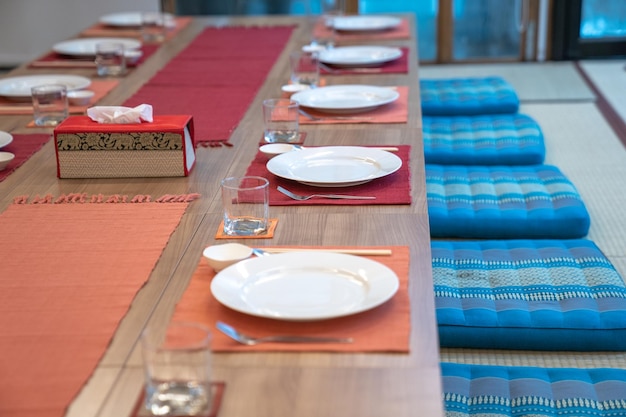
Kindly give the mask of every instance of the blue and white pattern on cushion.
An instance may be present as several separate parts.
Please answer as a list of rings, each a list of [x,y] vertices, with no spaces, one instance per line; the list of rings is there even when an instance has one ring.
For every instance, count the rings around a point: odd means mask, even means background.
[[[592,241],[585,239],[567,240],[496,240],[474,241],[431,241],[436,314],[441,347],[579,351],[626,351],[626,287],[622,278],[610,262]]]
[[[491,76],[487,77],[459,78],[429,79],[420,79],[420,85],[422,116],[439,116],[478,115],[516,113],[519,109],[519,99],[513,87],[501,77]]]
[[[488,238],[508,239],[523,238],[580,238],[587,234],[590,223],[589,215],[579,193],[574,186],[556,167],[548,165],[508,166],[467,166],[426,164],[426,187],[431,237]]]
[[[472,416],[491,417],[520,417],[524,416],[543,417],[567,416],[574,417],[626,417],[626,369],[595,368],[589,369],[569,368],[509,367],[502,366],[441,363],[445,412],[447,417],[468,417]]]
[[[544,138],[540,127],[536,121],[528,115],[517,114],[474,116],[436,117],[428,116],[423,116],[423,133],[425,163],[449,165],[453,164],[464,165],[522,165],[543,164],[545,156]]]

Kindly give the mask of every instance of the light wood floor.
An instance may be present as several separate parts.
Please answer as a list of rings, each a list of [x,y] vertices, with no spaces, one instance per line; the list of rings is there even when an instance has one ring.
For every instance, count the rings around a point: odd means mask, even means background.
[[[590,213],[591,226],[588,238],[596,243],[615,266],[622,276],[626,278],[626,149],[599,108],[595,88],[606,99],[626,123],[626,61],[589,61],[580,63],[580,68],[594,84],[595,89],[589,87],[581,73],[573,62],[472,65],[428,66],[420,67],[420,77],[425,78],[500,75],[509,81],[516,89],[521,101],[520,112],[530,115],[539,123],[544,133],[546,145],[546,163],[557,166],[577,187]],[[626,368],[626,353],[532,352],[521,352],[457,349],[442,349],[441,361],[524,366],[581,367],[603,367]]]

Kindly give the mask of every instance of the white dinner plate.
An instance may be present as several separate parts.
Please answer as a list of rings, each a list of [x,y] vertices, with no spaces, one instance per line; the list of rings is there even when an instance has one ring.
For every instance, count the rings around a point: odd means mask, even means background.
[[[333,18],[333,26],[336,30],[343,31],[380,31],[394,28],[400,25],[401,19],[396,17],[390,16],[360,15],[356,15],[354,16],[341,16]]]
[[[91,84],[91,80],[85,77],[73,75],[53,74],[35,75],[19,76],[0,79],[0,96],[15,99],[23,99],[31,97],[31,87],[46,84],[59,84],[66,85],[68,91],[84,89]]]
[[[4,148],[3,147],[8,145],[9,144],[13,141],[13,136],[9,133],[4,131],[0,131],[0,148]]]
[[[402,56],[402,51],[400,48],[380,46],[348,46],[344,47],[337,47],[321,51],[319,55],[319,60],[324,63],[339,66],[373,66],[378,65],[398,59]]]
[[[113,13],[105,15],[100,17],[99,22],[105,25],[117,27],[136,27],[141,26],[142,20],[141,18],[142,12],[122,12],[118,13]],[[174,15],[166,14],[166,18],[174,18]]]
[[[79,38],[61,42],[54,45],[53,48],[54,52],[65,55],[85,57],[95,56],[96,52],[96,44],[103,42],[110,42],[123,43],[125,50],[138,49],[141,47],[141,42],[137,40],[125,38],[97,37],[89,38]]]
[[[297,101],[300,106],[307,107],[326,113],[337,113],[341,114],[365,112],[395,101],[399,98],[399,93],[392,88],[362,85],[335,85],[306,90],[292,95],[291,99]]]
[[[321,320],[351,315],[377,307],[390,299],[398,291],[399,283],[397,275],[388,267],[378,262],[358,256],[326,252],[292,252],[248,259],[226,268],[218,273],[211,282],[211,292],[220,303],[234,310],[255,316],[282,320],[299,321]]]
[[[353,146],[328,146],[303,149],[298,151],[285,153],[274,157],[267,162],[266,167],[271,173],[279,177],[318,187],[341,187],[359,185],[392,174],[401,168],[403,160],[393,153],[372,148]]]

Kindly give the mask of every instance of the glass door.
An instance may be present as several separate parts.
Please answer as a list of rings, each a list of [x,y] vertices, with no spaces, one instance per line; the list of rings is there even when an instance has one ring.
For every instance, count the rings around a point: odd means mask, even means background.
[[[554,0],[552,58],[558,60],[622,57],[626,56],[626,0]]]

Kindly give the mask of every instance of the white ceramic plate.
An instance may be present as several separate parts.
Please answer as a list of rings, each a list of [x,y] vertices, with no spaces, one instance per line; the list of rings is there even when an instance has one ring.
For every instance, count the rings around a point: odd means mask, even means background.
[[[105,15],[99,18],[99,22],[106,25],[110,26],[121,27],[136,27],[141,26],[142,19],[141,18],[142,12],[122,12],[120,13],[114,13]],[[167,18],[174,18],[174,15],[166,14]]]
[[[380,31],[394,28],[400,25],[401,19],[396,17],[388,16],[362,15],[356,15],[354,16],[341,16],[333,18],[333,26],[336,30],[343,31]]]
[[[385,265],[363,257],[327,252],[320,252],[313,255],[309,252],[293,252],[249,259],[224,269],[215,276],[211,283],[211,292],[220,303],[234,310],[255,316],[282,320],[299,321],[321,320],[351,315],[371,309],[389,300],[398,291],[399,283],[397,275]]]
[[[13,137],[10,133],[2,131],[0,131],[0,148],[1,148],[8,145],[9,144],[13,141]]]
[[[364,85],[337,85],[333,86],[322,87],[299,92],[291,96],[291,99],[297,101],[301,106],[315,109],[322,112],[344,114],[365,112],[386,104],[390,103],[398,99],[399,93],[395,90],[390,88]]]
[[[92,38],[82,38],[65,41],[55,44],[53,47],[54,52],[65,55],[86,57],[95,56],[96,50],[96,44],[102,42],[110,42],[123,43],[125,50],[134,49],[139,49],[142,43],[137,40],[126,38],[94,37]]]
[[[338,47],[322,51],[319,55],[319,60],[324,63],[339,66],[373,66],[378,65],[398,59],[402,56],[402,50],[394,47],[376,46],[348,46],[344,47]]]
[[[309,185],[321,187],[341,187],[357,185],[392,174],[401,168],[403,162],[397,155],[383,150],[354,146],[330,146],[303,149],[298,151],[281,154],[269,160],[266,166],[271,173],[280,177]]]
[[[33,75],[12,77],[0,79],[0,96],[16,99],[31,98],[31,87],[46,84],[65,84],[68,90],[78,90],[86,88],[91,84],[91,80],[85,77],[73,75],[51,74],[46,75]]]

